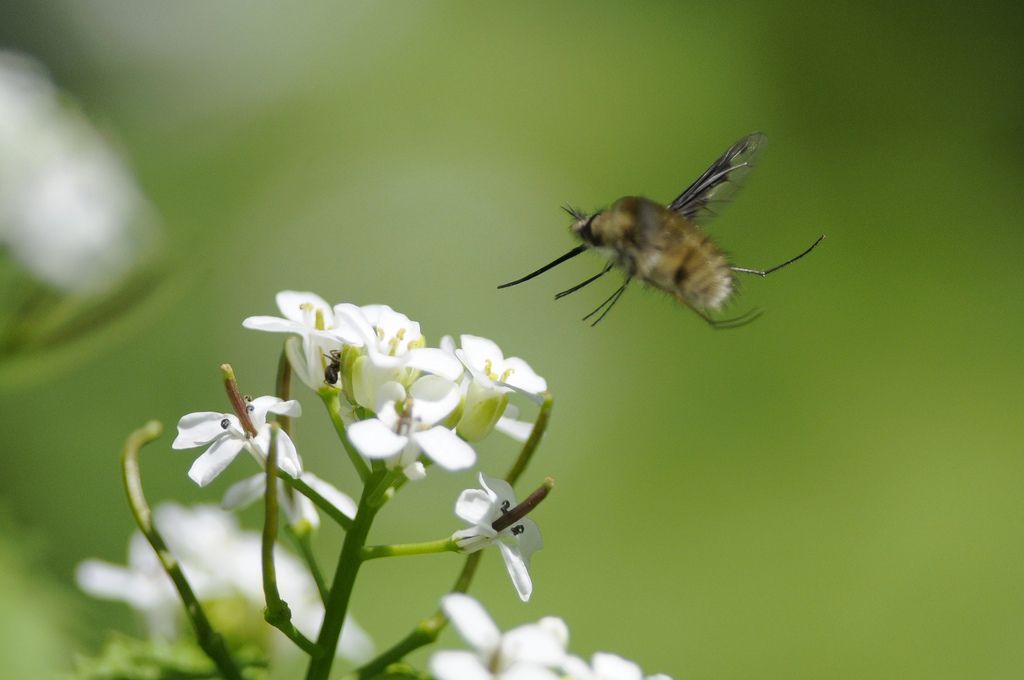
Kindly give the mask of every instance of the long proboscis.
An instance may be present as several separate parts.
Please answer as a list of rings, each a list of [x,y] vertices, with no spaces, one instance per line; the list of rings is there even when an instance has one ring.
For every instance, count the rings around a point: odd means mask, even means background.
[[[527,275],[518,279],[498,286],[499,289],[514,286],[527,281],[549,270],[571,258],[576,256],[588,249],[586,245],[580,245],[546,265]]]

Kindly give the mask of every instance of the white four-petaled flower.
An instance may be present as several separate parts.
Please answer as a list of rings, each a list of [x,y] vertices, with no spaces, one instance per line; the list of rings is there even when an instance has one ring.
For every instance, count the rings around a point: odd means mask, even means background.
[[[334,309],[321,297],[311,292],[281,291],[275,298],[283,317],[263,316],[248,317],[243,322],[244,327],[261,331],[293,334],[298,337],[298,342],[292,341],[286,343],[285,350],[293,369],[303,383],[315,390],[324,384],[324,356],[342,347],[343,343],[359,345],[362,341],[354,329],[335,313]]]
[[[386,305],[368,305],[360,307],[350,304],[339,304],[335,308],[336,317],[356,332],[366,353],[354,361],[352,368],[352,387],[354,400],[364,408],[375,409],[379,403],[378,391],[386,384],[396,382],[408,388],[422,371],[450,380],[456,381],[463,373],[463,367],[454,356],[437,348],[426,347],[419,324]]]
[[[441,680],[556,680],[561,676],[554,669],[559,668],[564,660],[568,633],[564,623],[558,618],[548,617],[535,624],[526,624],[502,634],[482,606],[473,597],[454,592],[442,598],[442,608],[456,629],[474,651],[437,651],[430,660],[430,672]]]
[[[297,401],[284,401],[274,396],[264,396],[253,400],[248,405],[248,415],[257,432],[256,437],[250,437],[245,431],[237,416],[233,414],[212,412],[199,412],[187,414],[179,420],[177,436],[172,444],[173,449],[186,449],[210,445],[207,449],[193,464],[188,473],[191,479],[200,486],[205,486],[224,470],[244,448],[261,464],[265,464],[271,438],[271,426],[266,420],[269,413],[294,417],[301,415],[301,407]],[[277,438],[277,466],[283,472],[294,478],[302,472],[301,462],[293,443],[285,431],[279,431]]]
[[[608,653],[599,652],[594,654],[589,665],[582,659],[574,656],[566,656],[563,668],[567,677],[571,680],[672,680],[668,675],[658,674],[644,677],[640,666],[633,662],[617,655]]]
[[[425,469],[419,458],[421,452],[441,467],[450,470],[458,470],[472,466],[476,459],[475,451],[449,428],[439,423],[454,410],[460,401],[456,384],[438,376],[428,375],[418,379],[407,392],[398,382],[387,382],[378,389],[377,417],[353,423],[348,429],[348,435],[352,443],[366,458],[386,461],[389,468],[403,470],[409,479],[420,479],[425,475]]]
[[[497,546],[517,592],[523,601],[528,601],[532,593],[532,582],[529,572],[529,565],[532,554],[542,547],[541,534],[535,522],[525,517],[497,532],[493,527],[493,523],[517,505],[513,487],[503,480],[494,479],[480,473],[479,478],[482,489],[467,489],[460,494],[455,507],[455,514],[472,526],[457,531],[452,535],[462,551],[471,553],[493,544]]]

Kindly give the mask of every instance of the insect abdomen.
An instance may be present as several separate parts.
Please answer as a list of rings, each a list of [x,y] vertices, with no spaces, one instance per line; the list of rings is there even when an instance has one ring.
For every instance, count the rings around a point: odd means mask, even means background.
[[[733,277],[726,258],[708,236],[691,224],[677,247],[665,252],[659,267],[660,282],[666,284],[660,287],[681,301],[702,310],[716,311],[722,307],[733,293]]]

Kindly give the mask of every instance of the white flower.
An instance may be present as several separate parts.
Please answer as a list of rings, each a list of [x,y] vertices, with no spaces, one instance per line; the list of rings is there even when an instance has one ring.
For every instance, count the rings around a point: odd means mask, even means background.
[[[570,680],[645,680],[641,668],[633,662],[613,654],[599,652],[594,654],[590,665],[578,657],[570,656],[565,659],[563,669]],[[669,676],[662,674],[647,676],[646,680],[672,680]]]
[[[304,495],[296,491],[290,493],[284,484],[278,483],[277,487],[279,503],[291,526],[297,527],[304,523],[311,528],[319,528],[320,521],[315,505]],[[233,510],[246,507],[264,496],[266,485],[266,474],[260,473],[230,485],[224,495],[220,506],[226,510]],[[350,519],[354,519],[357,508],[355,501],[332,485],[310,472],[304,472],[298,477]]]
[[[289,333],[298,336],[299,342],[286,342],[286,352],[293,369],[302,382],[313,389],[317,389],[324,384],[324,356],[331,351],[340,349],[344,343],[353,344],[362,344],[361,340],[349,324],[337,319],[331,306],[319,296],[310,292],[299,292],[286,290],[275,295],[276,302],[284,318],[269,316],[251,316],[242,321],[245,328],[278,333]]]
[[[271,426],[265,421],[269,413],[295,417],[301,415],[301,407],[297,401],[284,401],[274,396],[264,396],[253,400],[248,405],[249,417],[257,431],[257,436],[253,438],[246,434],[238,418],[233,414],[210,412],[199,412],[187,414],[179,420],[177,436],[172,444],[173,449],[186,449],[209,445],[208,449],[194,462],[188,473],[191,479],[200,486],[205,486],[224,470],[244,448],[261,464],[265,464],[271,436]],[[302,465],[295,447],[287,433],[280,431],[277,437],[277,465],[281,471],[293,477],[301,475]]]
[[[525,517],[498,532],[492,527],[493,523],[517,505],[513,487],[503,480],[494,479],[480,473],[479,478],[482,489],[467,489],[460,494],[455,507],[456,515],[471,525],[469,528],[456,531],[453,536],[462,551],[471,553],[493,544],[497,545],[515,588],[523,601],[529,600],[533,588],[528,569],[532,554],[542,548],[541,534],[535,522]]]
[[[526,395],[535,401],[539,401],[539,395],[547,389],[546,381],[535,373],[525,361],[516,357],[505,358],[499,346],[486,338],[465,334],[460,337],[461,349],[454,349],[454,343],[448,336],[442,340],[442,346],[455,354],[468,370],[472,378],[464,387],[464,410],[457,427],[458,432],[469,441],[478,441],[495,428],[520,441],[525,441],[533,425],[515,420],[515,415],[505,416],[509,393],[514,390]]]
[[[182,568],[200,602],[236,602],[246,608],[245,614],[218,623],[246,628],[251,621],[263,619],[260,613],[265,606],[261,569],[261,536],[255,532],[240,531],[234,516],[212,506],[183,507],[173,504],[162,504],[154,509],[154,523]],[[120,566],[97,560],[87,560],[76,568],[76,580],[80,588],[95,597],[125,601],[144,616],[150,635],[164,639],[171,639],[192,634],[181,615],[182,604],[151,547],[141,533],[135,532],[130,541],[128,566]],[[289,553],[278,547],[275,551],[275,563],[280,594],[291,610],[293,623],[308,636],[315,636],[323,615],[323,607],[315,584],[305,566]],[[350,616],[345,622],[338,654],[356,662],[366,661],[372,654],[372,641]],[[275,632],[275,638],[283,641],[282,650],[293,647]]]
[[[379,402],[377,391],[385,384],[395,381],[408,388],[422,371],[455,381],[463,374],[463,368],[457,359],[440,349],[426,347],[419,325],[386,305],[369,305],[360,307],[350,304],[340,304],[335,307],[335,316],[355,330],[366,353],[354,361],[352,369],[353,396],[357,404],[373,410]]]
[[[421,479],[425,473],[424,466],[419,460],[421,451],[438,465],[449,470],[465,469],[473,465],[476,459],[475,451],[452,430],[438,423],[453,411],[459,402],[458,387],[453,383],[439,376],[427,375],[417,380],[408,391],[397,382],[386,382],[378,391],[377,417],[353,423],[347,430],[351,442],[365,458],[385,460],[389,469],[402,469],[410,479]]]
[[[475,381],[488,388],[513,388],[529,395],[538,395],[547,389],[546,381],[534,372],[525,361],[517,357],[505,358],[499,346],[491,340],[476,336],[464,334],[460,336],[461,349],[455,350],[456,354],[473,376]]]
[[[155,241],[153,213],[127,168],[107,142],[80,113],[68,105],[37,63],[23,56],[0,50],[0,251],[7,251],[40,280],[64,290],[94,292],[107,288],[126,273]]]
[[[456,629],[474,651],[439,651],[434,653],[429,664],[431,673],[441,680],[556,680],[562,676],[552,669],[560,666],[565,656],[567,631],[563,622],[553,617],[544,619],[540,623],[523,625],[502,634],[482,606],[473,597],[453,592],[442,599],[442,608]]]

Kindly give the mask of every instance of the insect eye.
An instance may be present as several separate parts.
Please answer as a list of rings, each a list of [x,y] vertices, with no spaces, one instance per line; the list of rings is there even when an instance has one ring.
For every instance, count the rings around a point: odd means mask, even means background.
[[[592,243],[594,242],[594,237],[592,229],[592,224],[595,218],[600,213],[596,213],[590,216],[579,232],[580,238],[587,242]]]

